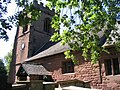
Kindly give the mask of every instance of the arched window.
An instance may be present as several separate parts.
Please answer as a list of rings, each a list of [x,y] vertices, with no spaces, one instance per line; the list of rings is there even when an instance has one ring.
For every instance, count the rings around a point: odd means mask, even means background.
[[[44,23],[44,31],[48,33],[50,33],[51,27],[51,19],[49,18],[45,18]]]

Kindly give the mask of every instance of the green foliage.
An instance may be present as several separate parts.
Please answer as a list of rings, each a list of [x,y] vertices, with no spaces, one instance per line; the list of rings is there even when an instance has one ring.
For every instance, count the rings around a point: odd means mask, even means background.
[[[38,20],[39,16],[40,18],[41,12],[39,9],[39,8],[36,7],[33,3],[28,1],[29,0],[19,0],[21,1],[17,1],[17,4],[18,6],[23,8],[24,9],[20,12],[17,13],[19,13],[17,17],[18,18],[17,21],[18,19],[18,23],[20,26],[24,26],[24,25],[32,23],[34,21]],[[15,15],[15,17],[16,17],[16,16]]]
[[[7,90],[7,75],[5,67],[1,59],[0,60],[0,90]]]
[[[12,49],[10,52],[9,51],[5,57],[4,57],[6,65],[6,70],[8,74],[10,70],[10,64],[12,60]]]
[[[102,51],[106,51],[105,50],[102,46],[103,43],[99,42],[101,41],[101,37],[99,36],[105,36],[105,39],[109,39],[110,38],[109,35],[111,31],[116,32],[116,30],[117,30],[115,26],[116,24],[116,16],[117,14],[120,10],[120,4],[119,0],[48,0],[48,5],[51,9],[55,9],[55,15],[52,19],[52,28],[53,28],[57,31],[61,30],[62,32],[61,34],[57,33],[54,34],[51,38],[51,40],[56,42],[61,40],[61,44],[63,45],[67,44],[71,47],[71,51],[82,50],[82,56],[86,59],[84,60],[91,59],[93,64],[94,63],[99,59],[99,58]],[[23,9],[23,10],[18,12],[13,16],[9,17],[9,21],[20,25],[23,26],[37,20],[40,16],[40,12],[41,13],[37,7],[32,3],[29,2],[29,0],[15,0],[18,7]],[[6,30],[1,31],[0,32],[1,37],[6,37],[6,31],[7,28],[10,29],[9,23],[7,24],[5,19],[4,18],[2,22],[0,19],[1,24],[3,21],[2,28]],[[67,51],[65,54],[67,58],[71,57],[73,59],[74,55]],[[0,15],[2,15],[5,13],[6,13],[6,7],[7,9],[6,5],[5,8],[0,9],[1,10],[0,13],[2,12],[1,11],[5,12]],[[104,33],[101,35],[98,34],[102,31]],[[3,4],[0,4],[1,5],[3,6]],[[5,1],[8,3],[6,0]],[[1,16],[0,18],[1,20]]]
[[[64,52],[66,60],[67,59],[72,59],[75,65],[76,63],[77,65],[77,60],[74,54],[72,54],[70,50],[66,50],[68,51]]]
[[[9,16],[8,20],[14,24],[17,25],[24,26],[33,22],[37,20],[38,20],[39,16],[40,18],[41,12],[38,7],[37,7],[31,2],[28,1],[30,0],[15,0],[17,5],[20,9],[23,9],[21,11],[17,11],[13,16]]]
[[[20,7],[20,11],[17,11],[14,15],[10,16],[9,15],[6,19],[4,16],[8,13],[7,10],[7,6],[10,2],[11,4],[11,0],[0,0],[0,39],[8,40],[9,38],[7,34],[7,30],[11,30],[12,29],[12,25],[16,25],[25,26],[27,24],[29,24],[33,22],[34,21],[38,20],[39,16],[40,18],[41,12],[32,2],[29,2],[29,0],[15,0],[15,1],[17,5],[19,9]]]
[[[9,0],[0,0],[0,39],[8,40],[8,38],[9,38],[7,34],[7,30],[11,30],[12,26],[11,25],[4,16],[7,12],[7,6],[9,2],[10,4]]]
[[[120,40],[115,43],[115,47],[118,52],[120,52]]]
[[[108,39],[110,33],[112,29],[114,33],[117,30],[115,26],[116,24],[116,16],[117,14],[120,10],[120,2],[116,0],[54,0],[48,0],[49,2],[48,6],[51,8],[54,8],[56,12],[55,16],[53,18],[52,22],[52,26],[55,30],[59,30],[61,29],[63,31],[62,34],[55,33],[52,37],[51,40],[54,41],[60,41],[61,39],[61,44],[63,45],[68,44],[71,48],[72,51],[78,50],[82,50],[82,56],[86,59],[84,60],[91,59],[92,61],[92,63],[96,63],[100,57],[100,55],[102,51],[106,51],[104,47],[102,47],[102,44],[104,44],[100,42],[101,38],[99,34],[102,30],[103,33],[102,36],[105,36],[105,39]],[[67,51],[65,52],[66,58],[72,58],[73,60],[73,55],[71,55],[70,51]],[[62,25],[62,28],[60,28],[60,25]]]

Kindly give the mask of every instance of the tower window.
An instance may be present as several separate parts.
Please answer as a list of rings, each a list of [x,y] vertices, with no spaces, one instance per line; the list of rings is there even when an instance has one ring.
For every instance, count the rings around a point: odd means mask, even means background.
[[[51,27],[51,23],[50,25],[51,21],[50,18],[45,18],[44,23],[44,31],[48,33],[50,33]]]

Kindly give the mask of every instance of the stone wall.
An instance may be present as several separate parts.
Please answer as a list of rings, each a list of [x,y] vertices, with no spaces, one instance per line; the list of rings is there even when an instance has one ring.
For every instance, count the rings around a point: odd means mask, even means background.
[[[29,35],[30,35],[29,31],[23,34],[24,36],[25,37],[21,36],[18,36],[17,41],[16,55],[16,64],[20,64],[21,63],[26,59],[27,59],[28,53],[28,49],[29,39]],[[21,30],[22,32],[21,26],[19,29],[19,34]],[[25,44],[24,45],[24,46],[21,45]],[[22,47],[23,47],[23,48],[22,49]]]
[[[33,80],[29,82],[31,83],[30,90],[43,90],[43,81],[39,80]]]
[[[29,90],[29,86],[28,88],[26,84],[17,84],[12,86],[12,90]]]
[[[13,48],[17,49],[14,51],[14,53],[16,57],[13,59],[17,62],[15,62],[16,66],[16,73],[21,63],[25,62],[23,61],[25,60],[30,57],[31,57],[39,52],[36,52],[45,44],[49,41],[51,35],[52,35],[54,31],[51,27],[51,32],[49,33],[45,32],[44,29],[44,20],[45,18],[49,18],[52,19],[53,14],[54,16],[54,11],[49,10],[46,6],[45,8],[41,2],[41,5],[39,6],[42,11],[41,13],[41,17],[35,22],[33,22],[30,26],[29,24],[27,29],[23,34],[23,27],[21,26],[18,27],[18,35],[15,37],[17,37],[16,40],[16,46]]]
[[[16,82],[17,84],[12,85],[12,90],[55,90],[55,89],[54,85],[55,87],[54,83],[48,82],[44,82],[41,80],[32,80],[28,81],[20,81]]]
[[[51,32],[50,33],[46,32],[45,33],[44,26],[44,22],[45,18],[49,18],[52,19],[53,14],[54,16],[54,11],[49,10],[46,6],[45,8],[42,3],[38,6],[37,6],[41,11],[41,16],[38,20],[27,26],[27,29],[24,33],[23,31],[23,27],[21,26],[18,27],[17,43],[16,54],[15,52],[16,56],[16,64],[20,64],[21,63],[29,57],[33,56],[36,51],[40,49],[43,45],[49,41],[51,35],[52,35],[54,31],[55,30],[51,28]],[[23,43],[24,43],[24,49],[21,48]]]
[[[56,81],[64,81],[77,79],[78,80],[86,82],[90,82],[90,86],[91,88],[95,88],[99,89],[108,90],[110,88],[112,90],[119,90],[120,85],[119,81],[120,83],[120,76],[118,75],[110,76],[106,76],[104,62],[105,59],[110,58],[115,58],[117,57],[120,62],[120,55],[119,53],[115,54],[114,52],[116,51],[112,50],[113,51],[114,51],[113,53],[109,54],[105,54],[101,55],[101,78],[100,75],[100,68],[98,63],[93,65],[90,61],[85,61],[82,56],[81,58],[81,53],[76,52],[77,57],[78,55],[78,59],[77,63],[78,62],[75,66],[74,68],[75,72],[73,73],[68,73],[62,74],[62,62],[67,60],[64,58],[64,54],[59,54],[44,58],[43,58],[29,62],[30,63],[34,63],[41,64],[49,71],[50,71],[54,80],[54,81],[58,82]],[[114,78],[112,81],[111,78]],[[102,78],[102,83],[101,81]]]

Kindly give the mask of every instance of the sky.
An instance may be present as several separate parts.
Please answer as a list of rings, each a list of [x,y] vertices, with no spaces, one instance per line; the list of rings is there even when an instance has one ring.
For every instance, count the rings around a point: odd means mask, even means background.
[[[14,25],[11,31],[8,30],[7,32],[9,37],[9,40],[7,41],[2,40],[4,39],[0,39],[0,57],[2,60],[7,53],[8,52],[11,50],[12,50],[14,39],[16,32],[16,28]],[[12,3],[8,5],[8,14],[5,16],[13,15],[15,12],[17,7],[15,3]],[[12,0],[12,1],[13,1],[14,0]]]
[[[12,51],[14,41],[15,33],[16,35],[16,30],[17,30],[15,26],[13,26],[12,30],[7,32],[9,37],[9,40],[7,42],[2,39],[0,39],[0,59],[3,59],[6,54],[7,56],[7,54],[11,49]],[[12,4],[11,2],[8,6],[8,12],[7,16],[13,15],[16,11],[18,9],[14,1],[15,0],[12,0]],[[45,4],[48,2],[45,0],[39,0]],[[29,0],[31,1],[33,0]]]

